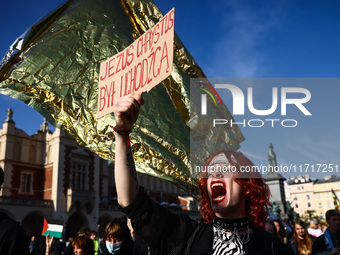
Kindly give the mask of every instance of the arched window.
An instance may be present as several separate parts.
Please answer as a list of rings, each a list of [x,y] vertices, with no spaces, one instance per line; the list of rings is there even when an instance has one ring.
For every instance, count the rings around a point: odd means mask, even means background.
[[[29,155],[29,162],[31,163],[35,163],[36,161],[36,147],[33,145],[30,146]]]
[[[15,142],[13,149],[13,160],[19,160],[17,161],[21,160],[21,144],[19,142]]]

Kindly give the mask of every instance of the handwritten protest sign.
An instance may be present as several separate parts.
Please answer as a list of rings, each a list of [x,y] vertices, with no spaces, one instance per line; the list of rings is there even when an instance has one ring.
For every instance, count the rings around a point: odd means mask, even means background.
[[[122,51],[101,63],[100,68],[98,100],[97,119],[112,112],[113,102],[119,98],[134,93],[148,91],[168,77],[172,73],[173,57],[174,23],[174,7],[153,27],[147,31],[140,37]]]

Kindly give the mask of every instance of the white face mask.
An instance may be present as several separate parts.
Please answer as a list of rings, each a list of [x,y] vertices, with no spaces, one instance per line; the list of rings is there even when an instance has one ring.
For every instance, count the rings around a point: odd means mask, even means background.
[[[117,253],[121,247],[122,246],[122,242],[116,243],[113,244],[113,243],[107,241],[105,242],[106,248],[110,254],[114,254],[113,255]]]

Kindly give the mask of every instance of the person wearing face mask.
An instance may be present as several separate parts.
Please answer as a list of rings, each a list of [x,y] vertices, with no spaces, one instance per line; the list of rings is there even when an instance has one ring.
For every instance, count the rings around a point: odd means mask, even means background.
[[[269,189],[264,180],[258,173],[244,175],[241,171],[243,166],[253,166],[252,162],[245,157],[241,152],[227,151],[220,151],[214,154],[205,162],[204,166],[207,171],[199,180],[198,185],[200,193],[200,208],[203,218],[203,222],[198,222],[186,216],[173,214],[151,199],[146,195],[143,188],[139,186],[135,167],[131,150],[129,146],[129,139],[128,135],[138,117],[139,109],[144,102],[140,95],[134,94],[117,99],[114,103],[113,108],[116,122],[115,133],[115,175],[118,203],[123,207],[122,211],[131,219],[132,225],[138,235],[142,237],[149,246],[160,251],[160,254],[210,254],[216,255],[225,254],[276,254],[288,255],[293,254],[291,250],[274,237],[263,230],[266,218],[268,215],[267,210],[270,205],[269,200]]]
[[[132,254],[134,243],[127,225],[123,223],[120,219],[114,219],[107,225],[105,231],[102,243],[100,243],[101,249],[104,255],[128,255]]]

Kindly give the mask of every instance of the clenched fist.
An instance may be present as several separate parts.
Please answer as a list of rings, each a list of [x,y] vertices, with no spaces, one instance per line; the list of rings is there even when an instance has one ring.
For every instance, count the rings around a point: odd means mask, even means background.
[[[133,125],[137,120],[138,119],[139,111],[140,106],[144,104],[144,102],[142,96],[138,94],[132,94],[118,99],[114,102],[113,109],[113,110],[116,122],[116,126],[119,131],[126,132],[131,131],[131,129]]]

